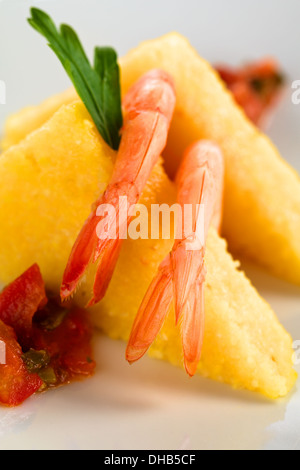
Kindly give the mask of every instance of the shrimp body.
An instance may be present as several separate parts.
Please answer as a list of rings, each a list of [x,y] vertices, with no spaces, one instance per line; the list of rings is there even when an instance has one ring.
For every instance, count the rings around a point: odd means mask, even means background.
[[[122,207],[122,201],[126,198],[128,206],[135,205],[138,201],[154,166],[157,162],[166,144],[168,132],[175,105],[175,93],[173,81],[167,73],[161,70],[152,70],[135,83],[124,98],[123,104],[125,115],[121,142],[116,161],[112,178],[105,192],[96,202],[93,211],[84,225],[74,245],[65,270],[61,290],[61,299],[66,299],[73,294],[90,263],[99,261],[93,289],[93,297],[89,305],[99,302],[104,296],[110,281],[120,252],[123,236],[126,232],[131,219],[130,213],[125,217],[119,217]],[[103,214],[101,210],[112,206],[116,210],[108,212],[106,225],[108,232],[99,223]],[[115,234],[111,233],[113,227],[116,228]]]
[[[159,332],[170,309],[172,302],[174,302],[176,323],[181,322],[183,351],[186,370],[190,376],[195,374],[201,354],[204,330],[204,287],[206,272],[204,260],[206,239],[211,223],[219,230],[221,221],[224,166],[222,154],[217,146],[207,141],[200,141],[188,148],[185,153],[177,177],[178,192],[177,201],[182,209],[182,213],[178,216],[176,239],[172,250],[163,261],[144,298],[134,323],[126,351],[126,358],[131,363],[141,358],[146,352]],[[192,209],[190,216],[191,220],[187,223],[186,217],[181,216],[188,204]]]

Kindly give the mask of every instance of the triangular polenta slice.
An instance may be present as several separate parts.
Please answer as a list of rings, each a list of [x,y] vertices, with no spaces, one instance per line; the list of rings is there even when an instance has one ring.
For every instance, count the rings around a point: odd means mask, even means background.
[[[109,181],[115,155],[101,139],[83,105],[79,102],[63,107],[41,128],[32,133],[18,145],[14,146],[0,157],[0,218],[1,222],[0,243],[0,278],[3,283],[8,283],[34,262],[39,263],[48,288],[57,291],[70,250],[79,230],[89,213],[93,202]],[[280,324],[269,306],[260,297],[226,251],[225,243],[212,229],[208,241],[206,261],[208,272],[206,288],[206,325],[203,355],[198,373],[235,386],[258,391],[272,398],[287,395],[297,378],[292,366],[291,338]],[[95,321],[109,336],[126,340],[141,300],[159,264],[172,246],[172,240],[139,240],[125,242],[110,288],[103,302],[92,309]],[[183,366],[179,332],[174,326],[174,316],[171,312],[162,332],[150,351],[151,355],[178,365]],[[175,189],[159,164],[154,170],[142,197],[142,202],[147,205],[165,203],[172,204],[175,200]],[[88,276],[75,298],[81,302],[90,295],[91,282]]]
[[[287,280],[300,285],[300,180],[297,174],[280,156],[277,150],[267,137],[260,132],[248,119],[235,102],[211,66],[197,54],[185,38],[173,32],[161,38],[144,43],[121,59],[123,94],[130,85],[146,71],[154,67],[159,67],[169,72],[174,78],[176,83],[177,101],[176,109],[165,154],[166,166],[169,174],[174,175],[183,151],[190,142],[203,138],[211,139],[221,145],[226,161],[226,173],[224,211],[224,234],[232,251],[246,255],[267,267],[270,271]],[[67,91],[66,96],[62,95],[55,97],[34,114],[33,110],[12,117],[6,127],[5,146],[18,142],[22,136],[49,117],[56,107],[72,97],[72,91]]]
[[[226,250],[226,244],[212,228],[208,240],[206,257],[207,277],[205,295],[205,331],[202,357],[197,373],[218,381],[227,383],[236,388],[243,388],[259,392],[271,398],[285,396],[295,383],[296,374],[292,367],[291,354],[291,339],[279,322],[271,308],[260,296]],[[94,308],[94,321],[106,334],[115,339],[128,340],[131,327],[136,313],[147,289],[156,271],[158,263],[167,253],[166,249],[152,241],[128,241],[126,247],[123,251],[107,294],[102,303]],[[175,314],[172,310],[159,336],[149,351],[150,356],[168,361],[177,366],[183,367],[183,358],[179,327],[175,327]],[[170,183],[162,180],[163,187]]]
[[[38,263],[50,289],[58,290],[63,271],[63,267],[66,263],[75,238],[75,233],[79,231],[90,212],[92,203],[105,188],[112,171],[115,154],[100,137],[82,103],[64,106],[40,129],[35,131],[19,144],[12,147],[0,156],[0,219],[1,223],[0,238],[0,282],[7,284],[14,279],[34,262]]]
[[[285,279],[300,285],[300,179],[297,173],[283,160],[270,140],[251,123],[229,93],[210,64],[203,60],[184,37],[174,33],[158,39],[146,42],[128,54],[121,60],[123,93],[139,77],[148,70],[155,67],[164,69],[174,77],[177,96],[176,109],[165,154],[166,164],[169,173],[174,174],[183,151],[190,142],[203,138],[213,140],[221,146],[226,164],[224,212],[224,234],[228,241],[231,250],[248,256],[269,268],[273,272]]]
[[[72,87],[71,89],[50,97],[37,106],[29,106],[8,117],[5,123],[4,132],[4,136],[1,142],[1,149],[4,151],[10,147],[19,143],[30,133],[34,130],[38,128],[43,124],[64,104],[68,104],[79,98],[78,97],[75,91]]]

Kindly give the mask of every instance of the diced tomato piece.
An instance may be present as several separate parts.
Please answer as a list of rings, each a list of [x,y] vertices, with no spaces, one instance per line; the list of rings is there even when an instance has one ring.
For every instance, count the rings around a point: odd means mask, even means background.
[[[2,341],[5,346],[6,357],[5,360],[5,364],[0,364],[0,403],[9,406],[16,406],[20,404],[37,391],[43,384],[43,382],[37,374],[29,374],[22,359],[22,351],[20,346],[17,341],[16,335],[14,331],[10,326],[6,325],[0,320],[0,341]]]
[[[4,289],[0,296],[0,319],[6,324],[13,328],[22,347],[26,347],[32,328],[32,319],[37,310],[45,306],[47,301],[44,282],[38,265],[35,264],[13,282]]]
[[[216,69],[224,82],[226,83],[228,87],[236,82],[239,76],[236,70],[227,66],[223,65],[225,66],[217,66]]]
[[[15,281],[5,288],[0,297],[0,346],[4,345],[6,354],[5,361],[1,361],[0,354],[0,403],[9,406],[17,406],[42,387],[43,391],[47,386],[54,386],[69,382],[80,376],[90,376],[93,372],[96,365],[92,357],[91,341],[92,337],[92,328],[86,311],[82,309],[69,310],[63,307],[54,299],[48,301],[46,296],[44,283],[38,266],[34,265]]]
[[[256,124],[258,124],[263,115],[266,108],[264,103],[255,93],[249,86],[246,81],[238,81],[232,85],[231,90],[237,102],[244,110],[249,119]]]
[[[227,66],[220,66],[216,68],[222,79],[233,94],[236,101],[244,110],[247,115],[255,124],[260,125],[267,112],[275,104],[279,97],[283,86],[284,78],[280,72],[278,64],[272,59],[268,58],[261,61],[256,62],[237,69],[234,69]]]
[[[38,350],[45,350],[51,358],[50,365],[53,369],[60,383],[68,382],[77,376],[88,376],[92,374],[96,365],[92,357],[92,349],[91,345],[92,333],[92,328],[88,316],[88,312],[82,309],[74,309],[66,313],[66,314],[60,325],[53,329],[43,329],[41,325],[35,323],[33,331],[33,347]]]

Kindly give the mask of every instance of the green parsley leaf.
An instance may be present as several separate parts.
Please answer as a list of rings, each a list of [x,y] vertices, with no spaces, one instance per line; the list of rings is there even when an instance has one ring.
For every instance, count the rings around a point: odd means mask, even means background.
[[[120,75],[116,52],[111,47],[96,47],[94,55],[94,68],[90,63],[86,55],[79,39],[76,33],[70,26],[63,24],[58,31],[50,16],[38,8],[31,8],[31,18],[27,19],[30,25],[47,39],[50,46],[59,59],[91,116],[99,132],[103,138],[113,149],[117,150],[120,143],[120,131],[123,122],[121,104]]]

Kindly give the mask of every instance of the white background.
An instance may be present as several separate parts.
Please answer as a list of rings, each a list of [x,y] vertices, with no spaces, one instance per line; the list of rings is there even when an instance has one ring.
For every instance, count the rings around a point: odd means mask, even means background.
[[[252,393],[232,391],[229,387],[199,378],[189,379],[181,372],[168,365],[148,359],[131,368],[124,363],[124,345],[99,337],[96,342],[97,372],[93,379],[33,398],[20,408],[13,410],[0,409],[0,449],[79,448],[133,449],[137,448],[172,449],[188,448],[211,449],[242,449],[273,448],[300,449],[300,393],[296,391],[287,399],[273,404]],[[1,0],[0,5],[0,79],[7,83],[7,105],[0,105],[0,126],[9,113],[25,105],[37,103],[42,99],[69,86],[69,82],[57,59],[46,46],[44,39],[29,27],[25,20],[29,13],[29,5],[39,6],[49,12],[57,22],[68,22],[78,31],[86,49],[91,52],[95,45],[113,45],[121,55],[141,41],[175,30],[185,34],[202,55],[211,61],[235,64],[272,54],[279,59],[289,78],[285,101],[281,106],[269,131],[285,158],[300,170],[300,107],[291,103],[291,82],[300,78],[300,0],[187,0],[183,1],[173,0],[49,0],[30,2],[26,0]],[[300,339],[300,289],[275,279],[247,263],[246,269],[257,288],[269,300],[284,324],[292,333],[295,339]]]

